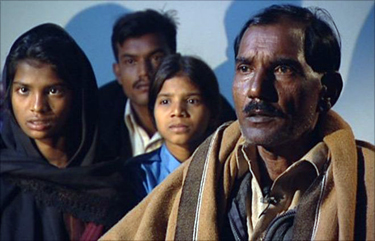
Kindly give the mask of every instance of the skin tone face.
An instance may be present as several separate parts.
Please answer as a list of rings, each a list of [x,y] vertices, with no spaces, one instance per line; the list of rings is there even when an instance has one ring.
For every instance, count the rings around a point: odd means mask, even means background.
[[[122,44],[117,46],[118,50],[118,57],[119,61],[113,65],[113,69],[119,83],[122,87],[125,94],[129,99],[137,121],[140,126],[147,132],[150,138],[156,131],[152,121],[152,117],[147,108],[148,100],[148,94],[150,82],[150,77],[158,68],[163,58],[171,52],[163,36],[151,33],[139,37],[126,39]]]
[[[119,63],[114,64],[113,68],[118,81],[122,86],[125,94],[131,101],[133,107],[142,106],[147,108],[148,98],[148,93],[150,82],[150,77],[159,66],[164,56],[170,53],[169,49],[164,38],[156,34],[147,34],[140,37],[126,39],[122,45],[118,45],[118,55]]]
[[[48,160],[48,153],[43,153],[45,146],[53,147],[60,146],[63,150],[65,146],[63,139],[65,138],[62,133],[65,128],[72,102],[73,94],[67,87],[63,80],[59,79],[51,65],[34,62],[30,65],[28,62],[24,61],[18,64],[11,90],[11,101],[14,115],[19,125],[26,135],[33,139],[42,153]]]
[[[208,107],[204,103],[202,94],[198,87],[191,82],[187,76],[179,75],[165,81],[157,97],[155,105],[154,114],[158,131],[165,140],[166,145],[171,152],[178,160],[183,161],[187,159],[201,142],[205,132],[207,130],[210,118]]]
[[[297,159],[309,149],[314,141],[312,131],[316,125],[319,116],[318,103],[322,86],[320,80],[322,76],[311,69],[304,58],[303,43],[303,32],[298,24],[285,20],[280,23],[271,25],[253,26],[247,29],[241,41],[236,61],[236,72],[233,85],[233,93],[236,110],[242,132],[249,144],[259,145],[261,150],[260,154],[276,160],[278,155],[285,157],[288,162],[286,166]]]

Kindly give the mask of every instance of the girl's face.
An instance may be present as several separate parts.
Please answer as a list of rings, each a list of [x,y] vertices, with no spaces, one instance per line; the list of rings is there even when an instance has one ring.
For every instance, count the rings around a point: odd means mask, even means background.
[[[73,93],[66,85],[63,80],[59,79],[51,65],[47,64],[39,63],[31,65],[25,61],[21,61],[17,67],[11,90],[11,100],[13,112],[19,125],[26,135],[35,140],[55,139],[61,136],[65,129],[71,106],[73,97]]]
[[[199,88],[186,76],[176,76],[165,81],[158,95],[155,103],[154,114],[158,131],[165,140],[167,146],[169,147],[175,145],[185,147],[190,149],[196,147],[202,140],[202,138],[208,127],[210,118],[210,111],[204,102],[202,94]]]

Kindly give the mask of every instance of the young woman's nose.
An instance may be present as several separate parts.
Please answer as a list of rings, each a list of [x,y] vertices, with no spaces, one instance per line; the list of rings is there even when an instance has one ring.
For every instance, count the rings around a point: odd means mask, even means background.
[[[32,98],[31,111],[36,112],[44,112],[48,110],[49,109],[47,97],[42,94],[35,94]]]

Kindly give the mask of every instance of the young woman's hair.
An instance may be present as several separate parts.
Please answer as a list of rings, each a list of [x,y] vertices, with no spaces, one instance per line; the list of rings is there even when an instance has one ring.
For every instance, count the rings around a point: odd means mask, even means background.
[[[43,64],[47,64],[51,66],[59,78],[66,83],[68,87],[73,91],[73,103],[67,125],[69,129],[70,142],[75,142],[78,144],[83,138],[93,138],[97,124],[98,91],[95,77],[90,63],[85,54],[69,34],[58,25],[47,23],[35,27],[20,36],[13,44],[7,57],[2,78],[2,84],[4,85],[5,95],[1,101],[4,108],[9,115],[14,117],[11,102],[11,90],[14,79],[19,63],[25,62],[32,66],[37,68]]]
[[[218,125],[218,119],[220,115],[221,105],[221,101],[218,82],[214,73],[210,67],[203,61],[197,57],[189,56],[183,56],[179,54],[176,54],[165,57],[156,73],[155,74],[150,89],[148,106],[150,113],[154,113],[154,108],[157,97],[162,88],[164,82],[176,76],[185,76],[189,78],[193,84],[197,86],[201,92],[203,98],[204,104],[208,107],[211,120],[208,132],[215,130]]]

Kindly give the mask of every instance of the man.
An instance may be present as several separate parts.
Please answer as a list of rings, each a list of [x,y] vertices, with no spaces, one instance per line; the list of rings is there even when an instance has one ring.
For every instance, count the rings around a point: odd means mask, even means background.
[[[116,61],[113,65],[113,70],[117,80],[109,83],[100,88],[100,132],[101,152],[104,158],[109,160],[120,157],[125,160],[133,156],[149,152],[156,149],[161,146],[162,140],[155,127],[152,120],[152,113],[149,113],[147,106],[148,100],[148,93],[151,77],[165,56],[171,54],[176,53],[176,24],[168,12],[163,14],[153,10],[145,10],[136,12],[122,16],[116,22],[113,28],[112,41],[112,47]],[[224,111],[221,122],[235,119],[235,115],[234,111],[228,102],[222,96]]]
[[[260,240],[375,240],[374,223],[374,160],[375,146],[355,140],[349,125],[330,108],[336,103],[342,89],[342,79],[338,72],[341,56],[338,36],[330,25],[319,17],[330,18],[326,12],[318,9],[313,12],[305,8],[288,5],[273,5],[249,20],[242,29],[235,42],[236,70],[233,85],[233,93],[238,121],[222,127],[208,140],[200,146],[193,157],[173,173],[142,202],[101,238],[105,240],[118,239],[137,239],[214,240],[219,239]]]

